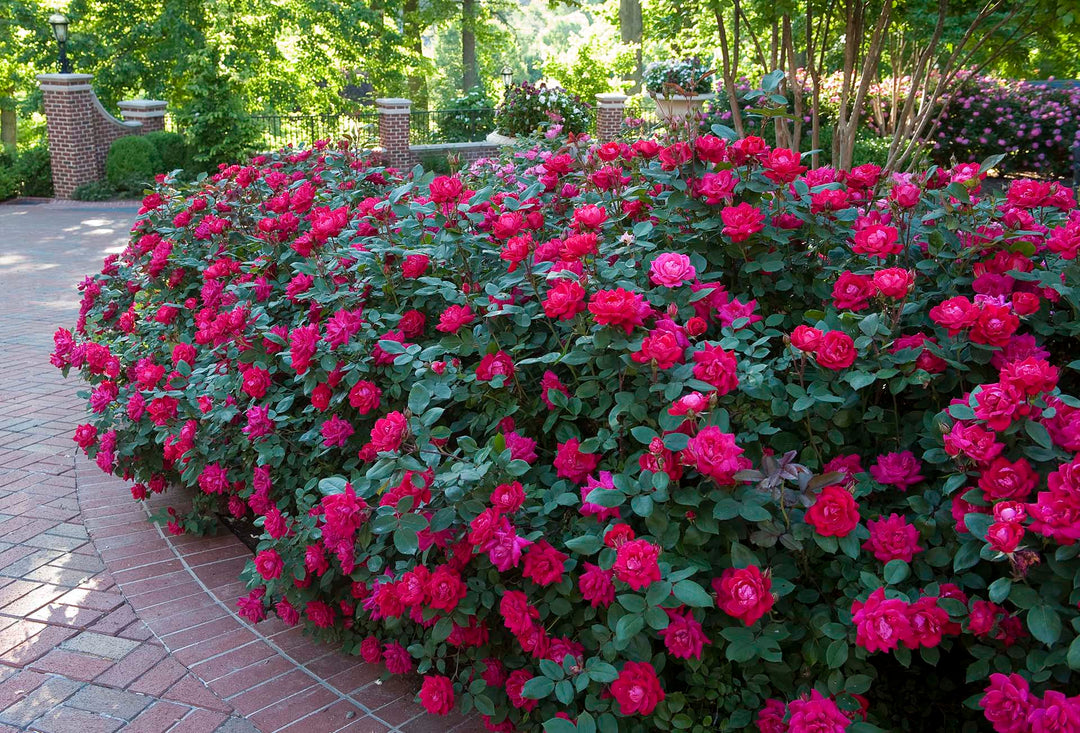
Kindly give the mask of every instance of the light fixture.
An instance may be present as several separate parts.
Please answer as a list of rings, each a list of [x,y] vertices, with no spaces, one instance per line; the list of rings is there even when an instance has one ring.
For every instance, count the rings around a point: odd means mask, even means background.
[[[53,34],[58,44],[59,50],[60,73],[65,74],[69,74],[73,72],[67,56],[66,47],[68,39],[68,29],[69,21],[63,14],[55,13],[49,17],[48,21],[52,27]]]
[[[513,81],[513,70],[508,66],[504,66],[501,72],[501,76],[504,88],[508,88],[512,85]]]

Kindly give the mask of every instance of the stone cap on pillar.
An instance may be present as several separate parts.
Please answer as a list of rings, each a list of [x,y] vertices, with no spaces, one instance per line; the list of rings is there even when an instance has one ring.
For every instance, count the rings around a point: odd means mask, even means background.
[[[375,101],[380,114],[410,114],[411,110],[412,100],[404,98],[378,98]]]
[[[40,88],[44,91],[56,91],[60,92],[81,91],[92,89],[90,82],[93,78],[93,74],[77,74],[45,73],[36,75]]]
[[[628,98],[627,95],[619,93],[600,93],[595,95],[598,107],[603,108],[623,108]]]
[[[167,102],[162,100],[147,100],[140,99],[136,100],[126,100],[118,103],[118,107],[125,120],[137,120],[164,117],[166,113],[167,106]]]

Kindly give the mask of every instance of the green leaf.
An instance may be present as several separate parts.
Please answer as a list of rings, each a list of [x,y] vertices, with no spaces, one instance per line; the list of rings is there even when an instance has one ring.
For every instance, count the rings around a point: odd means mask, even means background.
[[[602,540],[598,537],[590,535],[573,538],[565,542],[566,548],[578,554],[589,555],[593,554],[602,548]]]
[[[839,639],[830,643],[826,652],[826,660],[827,664],[830,669],[836,669],[844,665],[848,659],[849,647],[846,639]]]
[[[643,630],[644,626],[644,617],[639,614],[628,613],[620,618],[616,625],[616,638],[620,641],[627,641]]]
[[[1046,428],[1041,424],[1028,420],[1025,424],[1025,432],[1039,445],[1048,450],[1053,450],[1053,443]]]
[[[710,607],[714,604],[711,595],[699,584],[691,580],[682,580],[675,583],[673,587],[673,591],[676,598],[683,603],[692,607]]]
[[[647,426],[640,426],[640,425],[631,429],[631,433],[637,441],[644,445],[648,445],[654,438],[659,437],[657,432],[653,429]]]
[[[441,642],[447,639],[453,630],[453,621],[448,615],[438,620],[432,629],[432,640],[437,643]]]
[[[431,393],[423,382],[417,382],[411,388],[408,401],[409,408],[414,415],[419,415],[426,409],[431,398]]]
[[[577,733],[577,728],[572,722],[562,718],[551,718],[543,723],[543,729],[545,733]]]
[[[744,568],[752,565],[759,566],[759,562],[757,556],[749,549],[737,541],[731,544],[731,557],[732,565],[736,568]]]
[[[551,693],[554,689],[555,684],[554,681],[546,677],[541,676],[534,677],[524,684],[521,694],[522,697],[528,699],[542,699]]]
[[[875,376],[867,372],[856,371],[845,374],[845,379],[856,391],[870,385],[875,381]]]
[[[904,561],[899,559],[895,559],[888,562],[884,567],[883,576],[886,584],[893,585],[901,582],[909,576],[910,572],[910,566]]]
[[[1066,657],[1067,664],[1071,669],[1080,671],[1080,635],[1073,640],[1068,649]]]
[[[1029,610],[1027,616],[1028,627],[1034,637],[1045,644],[1052,645],[1061,637],[1062,623],[1058,613],[1046,605],[1037,605]]]
[[[394,545],[398,552],[408,555],[416,554],[419,548],[418,541],[417,532],[404,527],[399,527],[394,531],[393,538]]]

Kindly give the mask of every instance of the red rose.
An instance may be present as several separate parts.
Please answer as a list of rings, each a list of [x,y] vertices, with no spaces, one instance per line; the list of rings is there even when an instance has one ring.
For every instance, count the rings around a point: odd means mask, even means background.
[[[739,457],[743,453],[743,449],[735,444],[735,435],[723,432],[717,425],[704,428],[695,436],[689,440],[685,453],[688,463],[696,468],[698,472],[713,479],[721,485],[729,485],[734,483],[733,475],[742,468]]]
[[[820,366],[830,369],[837,370],[849,367],[853,364],[857,355],[853,340],[843,331],[829,331],[824,334],[816,353],[817,362]]]
[[[767,572],[763,574],[757,566],[750,565],[744,568],[726,568],[721,576],[712,581],[712,588],[717,597],[718,608],[748,626],[752,625],[772,608],[774,601],[771,591],[771,578]]]
[[[462,328],[475,320],[475,315],[469,305],[451,305],[440,314],[439,323],[435,329],[444,333],[456,333]]]
[[[559,477],[566,478],[576,484],[582,483],[587,477],[599,465],[600,457],[591,453],[580,452],[580,441],[576,438],[572,438],[565,442],[558,444],[554,463]]]
[[[861,546],[865,549],[870,550],[878,560],[884,563],[897,559],[910,563],[915,553],[924,549],[918,546],[919,534],[918,530],[904,518],[895,513],[867,523],[871,537]]]
[[[244,374],[241,389],[252,398],[259,399],[265,396],[268,389],[272,382],[272,379],[268,371],[257,367],[252,366],[247,368]]]
[[[995,522],[988,528],[986,539],[993,549],[1006,554],[1012,554],[1018,547],[1025,534],[1025,529],[1023,525],[1017,522]]]
[[[478,381],[491,381],[497,376],[503,376],[508,380],[512,378],[515,371],[512,359],[508,353],[500,350],[494,353],[490,353],[485,355],[476,369],[476,377]]]
[[[381,402],[381,389],[372,382],[365,380],[360,380],[349,390],[349,401],[350,405],[358,409],[361,415],[366,414],[378,408]]]
[[[449,677],[439,675],[425,675],[419,695],[420,701],[427,712],[438,715],[448,715],[454,707],[454,695],[453,684]]]
[[[433,179],[429,185],[429,190],[432,201],[438,203],[455,202],[463,190],[463,185],[460,179],[456,177],[446,176],[438,176]]]
[[[550,585],[558,582],[562,579],[565,561],[569,559],[567,555],[557,550],[544,540],[540,540],[531,545],[524,559],[523,576],[542,586]]]
[[[870,595],[865,603],[854,601],[851,609],[853,622],[857,628],[856,644],[870,652],[879,651],[892,651],[902,642],[909,644],[915,642],[907,611],[907,603],[898,599],[885,599],[885,588],[878,588]]]
[[[902,246],[899,241],[898,231],[895,227],[876,224],[872,224],[857,232],[854,237],[853,252],[883,258],[893,254],[899,254],[902,250]]]
[[[734,354],[718,346],[706,343],[698,350],[693,353],[694,368],[693,373],[694,378],[708,383],[714,386],[719,396],[725,395],[733,390],[738,386],[737,361]]]
[[[612,579],[612,572],[586,562],[584,565],[585,571],[580,575],[578,583],[584,600],[588,601],[593,608],[606,607],[614,601],[615,589]]]
[[[563,320],[570,320],[585,309],[585,290],[577,281],[563,278],[559,278],[548,292],[543,303],[544,311],[548,318]]]
[[[628,291],[620,287],[612,290],[600,290],[591,297],[588,307],[589,312],[593,314],[596,324],[622,327],[627,334],[631,333],[635,327],[642,324],[645,317],[651,313],[651,308],[640,293]]]
[[[457,606],[460,600],[464,598],[467,592],[466,586],[458,573],[447,566],[442,564],[427,578],[426,589],[426,595],[430,600],[429,607],[451,613]]]
[[[377,420],[371,430],[371,444],[377,453],[386,452],[392,452],[398,449],[408,430],[407,420],[401,412],[395,411]]]
[[[431,259],[426,255],[407,255],[402,262],[402,274],[405,279],[416,279],[423,276],[429,265]]]
[[[887,268],[875,272],[873,276],[873,283],[881,295],[899,300],[905,298],[914,283],[914,274],[910,271],[903,268]]]
[[[979,479],[978,484],[986,500],[991,502],[1009,499],[1022,501],[1027,500],[1039,482],[1039,475],[1025,458],[1020,458],[1015,462],[1011,462],[1006,458],[1001,456],[994,459],[982,473]]]
[[[284,567],[283,560],[275,549],[262,550],[257,554],[254,562],[257,571],[262,578],[266,580],[270,580],[278,578],[281,574]]]
[[[1000,347],[1006,346],[1013,335],[1019,327],[1019,319],[1008,306],[989,304],[984,304],[975,321],[970,332],[970,338],[973,342],[983,344]]]
[[[502,484],[498,485],[491,495],[490,500],[493,507],[501,513],[512,514],[518,510],[524,502],[525,496],[523,488],[520,482],[515,481],[509,484]]]
[[[641,349],[630,356],[636,362],[646,364],[653,364],[660,369],[667,369],[683,362],[685,348],[674,331],[657,329],[644,338]]]
[[[819,535],[826,536],[844,537],[851,533],[859,523],[859,506],[850,493],[840,486],[832,485],[824,487],[811,507],[806,511],[805,521],[813,526]]]
[[[869,278],[845,270],[838,278],[834,285],[832,292],[834,306],[839,309],[844,310],[860,311],[868,307],[869,299],[874,293],[875,289],[873,281]]]
[[[722,233],[734,243],[740,243],[764,228],[765,214],[752,204],[744,202],[734,206],[727,206],[721,212],[721,218],[724,225]]]
[[[979,310],[969,299],[963,296],[957,296],[944,301],[930,309],[930,315],[931,319],[948,330],[949,335],[953,336],[974,324],[979,315]]]
[[[791,344],[800,350],[806,352],[813,352],[817,349],[821,342],[823,335],[821,330],[804,325],[799,325],[791,332],[790,339]]]
[[[665,696],[653,666],[646,662],[626,662],[615,681],[611,684],[611,692],[619,707],[620,715],[650,715]]]
[[[634,590],[640,590],[661,579],[661,574],[658,564],[659,548],[646,540],[642,539],[637,539],[626,542],[619,546],[613,568],[615,577],[626,583]]]
[[[664,609],[668,616],[669,620],[668,626],[660,632],[669,653],[674,657],[681,659],[701,659],[704,645],[711,643],[705,634],[699,621],[695,619],[691,610]]]
[[[773,148],[763,162],[765,176],[776,183],[791,183],[802,173],[806,171],[807,167],[801,164],[801,157],[799,153],[789,149],[781,148]]]

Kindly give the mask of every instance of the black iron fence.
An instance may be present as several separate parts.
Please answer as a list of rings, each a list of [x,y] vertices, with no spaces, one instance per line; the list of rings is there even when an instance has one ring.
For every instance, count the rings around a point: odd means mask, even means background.
[[[473,109],[427,110],[412,109],[411,114],[410,142],[417,145],[424,144],[469,142],[483,141],[487,135],[495,129],[495,110],[491,108],[475,108]]]
[[[260,141],[264,147],[274,149],[289,145],[310,144],[317,140],[336,140],[347,137],[358,147],[374,147],[378,142],[378,115],[373,109],[349,114],[316,114],[254,115],[249,118],[260,132]]]

